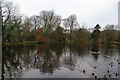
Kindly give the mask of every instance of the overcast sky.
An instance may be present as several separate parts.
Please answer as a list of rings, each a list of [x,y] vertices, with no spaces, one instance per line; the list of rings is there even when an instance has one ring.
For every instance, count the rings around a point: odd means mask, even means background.
[[[9,0],[16,4],[20,7],[20,11],[28,16],[37,15],[41,12],[39,11],[46,10],[54,10],[56,14],[63,16],[62,17],[62,18],[66,18],[71,15],[74,14],[76,14],[77,18],[79,23],[85,24],[89,27],[94,27],[98,22],[101,26],[105,26],[107,24],[116,24],[114,25],[118,24],[118,1],[120,0]]]

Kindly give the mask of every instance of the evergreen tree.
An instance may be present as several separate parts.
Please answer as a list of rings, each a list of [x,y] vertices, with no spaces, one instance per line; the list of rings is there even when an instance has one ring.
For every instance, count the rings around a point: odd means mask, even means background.
[[[100,28],[101,28],[99,24],[97,24],[94,28],[94,30],[91,35],[92,40],[96,42],[97,41],[98,42],[100,35]]]

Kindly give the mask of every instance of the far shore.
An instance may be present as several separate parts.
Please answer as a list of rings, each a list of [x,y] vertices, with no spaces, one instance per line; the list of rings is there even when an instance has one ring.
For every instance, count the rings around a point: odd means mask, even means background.
[[[8,42],[1,44],[4,46],[20,46],[21,45],[26,46],[31,45],[44,44],[76,44],[87,45],[91,45],[93,43],[91,42],[87,43],[73,42],[69,43],[71,42],[44,42],[30,41],[25,41],[27,42],[23,42],[11,43],[6,43]],[[106,43],[106,45],[120,45],[120,43],[116,42],[112,43]],[[99,45],[104,45],[104,43],[99,43]]]

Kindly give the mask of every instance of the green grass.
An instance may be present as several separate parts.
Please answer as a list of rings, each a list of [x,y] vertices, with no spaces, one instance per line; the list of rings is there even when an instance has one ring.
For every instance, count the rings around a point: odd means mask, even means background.
[[[60,43],[71,44],[71,42],[72,43],[84,45],[85,44],[79,43],[81,42],[76,42],[72,41],[70,42],[69,38],[68,40],[67,38],[65,42],[54,42],[56,41],[52,42],[43,42],[31,41],[18,42],[12,43],[7,42],[2,44],[8,46],[15,45],[13,46],[25,45],[23,46],[32,45],[40,44],[47,43],[53,43],[51,44],[56,43]],[[112,45],[120,45],[120,43],[119,42],[116,42],[112,43]],[[87,44],[91,45],[93,43],[91,41],[88,43]]]
[[[9,43],[7,42],[2,44],[8,46],[15,45],[13,46],[24,45],[34,45],[38,42],[34,41],[24,41],[26,42],[21,42]]]

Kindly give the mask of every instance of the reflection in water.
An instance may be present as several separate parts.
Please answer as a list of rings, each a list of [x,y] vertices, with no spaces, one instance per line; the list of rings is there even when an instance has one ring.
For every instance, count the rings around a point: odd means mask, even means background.
[[[38,45],[37,48],[37,53],[35,57],[35,59],[34,66],[41,71],[39,72],[42,72],[42,74],[45,73],[53,73],[54,70],[59,66],[58,63],[59,63],[58,60],[59,56],[55,56],[57,55],[49,48],[46,48],[50,45]]]
[[[95,59],[96,61],[98,58],[98,56],[100,52],[99,48],[99,44],[95,43],[93,43],[91,47],[91,52],[92,50],[91,54],[92,52],[93,56]]]
[[[32,46],[26,46],[28,47],[20,46],[16,47],[10,46],[3,46],[3,62],[4,66],[3,71],[3,76],[6,78],[22,78],[20,77],[27,78],[65,78],[63,77],[72,78],[94,78],[93,73],[99,78],[103,78],[104,76],[109,77],[115,78],[117,77],[116,75],[118,68],[118,60],[117,62],[118,56],[118,49],[116,48],[111,48],[105,47],[103,48],[95,45],[91,47],[78,45],[79,44],[71,44],[70,46],[66,44],[38,44],[40,45]],[[95,55],[91,54],[89,50],[96,52],[100,51],[100,53],[99,55]],[[106,55],[108,56],[110,57],[106,57]],[[110,66],[113,65],[112,67]],[[108,72],[109,69],[109,74]]]
[[[91,47],[92,47],[91,50],[91,51],[95,52],[99,52],[99,44],[97,44],[93,43]]]

